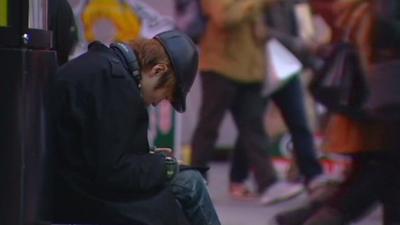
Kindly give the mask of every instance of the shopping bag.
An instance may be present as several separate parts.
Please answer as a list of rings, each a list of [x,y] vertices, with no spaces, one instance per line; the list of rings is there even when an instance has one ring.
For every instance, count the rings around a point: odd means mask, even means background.
[[[369,94],[366,80],[359,56],[358,51],[354,45],[348,42],[343,41],[333,45],[327,55],[323,65],[320,69],[316,71],[310,83],[309,88],[311,93],[315,100],[324,106],[330,111],[344,114],[354,118],[362,118],[364,113],[363,108]]]
[[[311,8],[310,4],[306,2],[302,2],[300,3],[296,3],[294,6],[294,12],[295,20],[298,30],[298,34],[300,38],[304,41],[308,43],[312,41],[314,41],[314,39],[316,32],[315,25]]]
[[[299,74],[303,67],[300,61],[283,45],[275,38],[271,38],[267,43],[265,49],[267,57],[267,70],[266,79],[264,79],[264,83],[262,91],[262,95],[268,96],[272,94],[278,90],[286,84],[290,79]]]

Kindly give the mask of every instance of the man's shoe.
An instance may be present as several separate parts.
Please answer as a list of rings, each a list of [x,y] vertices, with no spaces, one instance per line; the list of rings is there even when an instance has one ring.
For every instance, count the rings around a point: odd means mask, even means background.
[[[296,196],[303,192],[305,186],[301,183],[296,183],[284,181],[278,181],[273,184],[265,190],[260,199],[260,203],[264,205],[267,205],[287,200]]]

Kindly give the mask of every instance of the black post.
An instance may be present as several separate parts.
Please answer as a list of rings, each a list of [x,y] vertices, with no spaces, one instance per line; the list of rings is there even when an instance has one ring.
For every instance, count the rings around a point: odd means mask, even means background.
[[[51,33],[45,30],[28,28],[29,0],[8,0],[8,22],[7,27],[0,27],[0,128],[0,225],[29,225],[50,224],[51,194],[51,187],[48,181],[51,170],[49,162],[50,153],[47,144],[47,111],[46,107],[48,82],[50,77],[55,73],[57,65],[55,52],[50,50],[51,44]]]

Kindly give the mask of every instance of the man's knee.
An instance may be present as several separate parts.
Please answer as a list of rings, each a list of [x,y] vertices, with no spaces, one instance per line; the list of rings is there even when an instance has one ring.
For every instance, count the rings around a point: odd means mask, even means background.
[[[195,170],[183,170],[185,171],[180,171],[173,180],[172,183],[173,189],[178,190],[184,191],[186,192],[197,193],[206,186],[206,182],[205,180],[199,171]]]
[[[206,183],[205,180],[199,171],[195,170],[185,170],[181,171],[177,174],[176,179],[179,183],[189,184],[196,185],[203,185]]]

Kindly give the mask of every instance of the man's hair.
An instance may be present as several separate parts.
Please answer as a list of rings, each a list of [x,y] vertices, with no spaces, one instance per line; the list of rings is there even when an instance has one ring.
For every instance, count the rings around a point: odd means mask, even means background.
[[[167,87],[172,89],[176,89],[175,88],[177,84],[176,77],[173,71],[171,63],[167,54],[164,49],[158,41],[153,39],[138,39],[129,43],[132,48],[138,56],[141,66],[141,71],[148,71],[154,66],[158,64],[166,64],[168,68],[165,74],[161,77],[159,82],[155,88]]]

